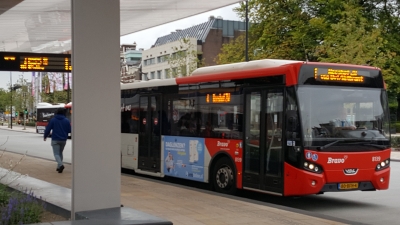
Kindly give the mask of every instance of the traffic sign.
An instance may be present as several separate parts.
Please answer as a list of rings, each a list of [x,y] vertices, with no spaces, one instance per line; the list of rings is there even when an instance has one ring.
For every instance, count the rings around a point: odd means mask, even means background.
[[[18,112],[17,113],[16,111],[15,116],[18,116]]]

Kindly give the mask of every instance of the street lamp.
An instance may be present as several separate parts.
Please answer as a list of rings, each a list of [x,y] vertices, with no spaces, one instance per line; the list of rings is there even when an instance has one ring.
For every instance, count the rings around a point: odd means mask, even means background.
[[[28,112],[26,106],[26,96],[27,94],[24,90],[23,94],[24,102],[24,110],[23,114],[24,112],[23,122],[24,126],[23,130],[26,130],[26,117]]]

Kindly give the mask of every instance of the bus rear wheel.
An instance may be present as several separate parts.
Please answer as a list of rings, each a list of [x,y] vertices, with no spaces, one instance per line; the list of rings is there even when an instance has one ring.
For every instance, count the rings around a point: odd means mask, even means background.
[[[223,157],[216,162],[213,173],[212,178],[213,176],[213,183],[214,189],[218,192],[228,194],[235,194],[236,191],[234,169],[232,162],[227,157]]]

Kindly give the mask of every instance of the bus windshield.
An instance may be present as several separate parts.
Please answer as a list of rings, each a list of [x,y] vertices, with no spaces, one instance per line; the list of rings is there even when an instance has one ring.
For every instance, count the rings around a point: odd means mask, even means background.
[[[300,113],[304,146],[310,149],[320,150],[325,149],[332,151],[339,150],[350,151],[355,144],[359,144],[366,147],[358,150],[374,150],[383,149],[389,145],[390,134],[389,131],[389,113],[387,99],[385,90],[381,89],[328,86],[312,86],[307,85],[298,87],[298,97],[300,108]]]

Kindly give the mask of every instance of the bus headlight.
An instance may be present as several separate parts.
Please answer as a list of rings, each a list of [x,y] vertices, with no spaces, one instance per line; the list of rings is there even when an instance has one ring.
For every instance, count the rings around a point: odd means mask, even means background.
[[[386,159],[380,162],[376,165],[376,169],[375,170],[377,171],[385,169],[389,167],[390,163],[390,158],[388,159]]]
[[[318,173],[322,173],[322,167],[319,165],[315,163],[307,162],[307,161],[303,163],[303,169],[304,169],[311,172]]]

